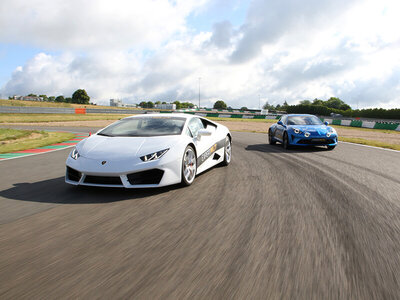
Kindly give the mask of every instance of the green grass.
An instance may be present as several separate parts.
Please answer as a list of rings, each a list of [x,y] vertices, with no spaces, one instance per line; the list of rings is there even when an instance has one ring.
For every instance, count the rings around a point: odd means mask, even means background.
[[[127,114],[81,114],[21,114],[0,114],[0,123],[20,123],[53,122],[76,121],[104,120],[118,120],[125,117],[130,116]]]
[[[4,129],[0,129],[1,136],[0,143],[0,153],[7,153],[29,149],[41,147],[46,146],[53,144],[58,143],[72,139],[75,135],[71,133],[61,132],[53,132],[26,130]],[[15,132],[20,131],[20,138],[8,139],[8,138],[19,135]]]
[[[32,131],[28,130],[24,130],[8,129],[0,128],[0,142],[18,139],[31,135]]]
[[[400,150],[400,145],[396,144],[392,144],[378,141],[373,140],[369,140],[360,138],[340,137],[339,136],[339,141],[341,141],[353,143],[366,145],[384,148],[396,150]]]
[[[96,105],[84,104],[86,105],[80,104],[67,103],[61,102],[62,103],[50,102],[30,101],[18,100],[14,100],[0,99],[0,106],[9,106],[32,107],[60,107],[73,108],[77,108],[110,109],[116,109],[137,110],[142,108],[115,107],[109,106]]]
[[[393,130],[379,129],[374,129],[358,127],[354,127],[338,125],[330,125],[332,124],[328,125],[331,126],[335,128],[336,129],[353,130],[367,131],[371,131],[385,133],[394,134],[392,133],[399,134],[400,134],[400,131]]]
[[[11,106],[28,107],[26,106],[33,107],[67,107],[71,108],[73,106],[69,103],[59,103],[47,102],[33,101],[13,100],[0,99],[0,106]]]

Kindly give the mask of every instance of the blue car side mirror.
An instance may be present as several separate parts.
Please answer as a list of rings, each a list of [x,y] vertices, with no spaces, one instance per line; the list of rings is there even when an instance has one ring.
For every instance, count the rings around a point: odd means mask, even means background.
[[[328,123],[330,122],[326,121],[323,123],[327,126],[330,124]]]
[[[278,121],[277,124],[279,125],[283,125],[282,121]]]

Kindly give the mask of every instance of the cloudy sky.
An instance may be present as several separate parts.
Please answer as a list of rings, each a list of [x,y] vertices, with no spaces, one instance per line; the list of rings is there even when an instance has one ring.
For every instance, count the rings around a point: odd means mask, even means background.
[[[378,107],[389,108],[400,107],[400,1],[396,0],[171,0],[1,0],[0,5],[0,96],[4,98],[12,95],[41,94],[70,96],[77,88],[84,88],[97,104],[108,104],[111,97],[121,99],[126,103],[137,103],[143,100],[184,101],[198,102],[200,82],[202,106],[210,106],[220,98],[233,107],[258,108],[260,103],[282,104],[286,100],[290,105],[305,99],[339,97],[354,108]]]

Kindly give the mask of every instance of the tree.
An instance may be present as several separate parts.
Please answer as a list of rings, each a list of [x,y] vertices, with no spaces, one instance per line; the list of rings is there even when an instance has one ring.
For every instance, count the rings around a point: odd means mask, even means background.
[[[301,102],[300,100],[300,105],[311,105],[311,101],[309,100],[302,100]]]
[[[273,105],[269,104],[268,100],[263,106],[263,109],[270,110],[274,110],[275,108]]]
[[[240,111],[246,111],[249,109],[246,107],[242,107],[241,106]]]
[[[155,103],[156,105],[160,105],[161,103],[161,101],[156,101]]]
[[[343,101],[341,99],[334,97],[330,97],[326,102],[325,100],[324,105],[330,108],[338,109],[343,110],[351,109],[351,107]]]
[[[154,103],[150,101],[148,101],[147,104],[147,108],[154,108]]]
[[[48,96],[48,101],[53,102],[55,101],[56,97],[54,96],[50,96],[49,98]]]
[[[227,108],[227,104],[223,101],[221,100],[219,100],[215,102],[213,108],[216,109],[225,109]]]
[[[324,101],[319,99],[315,98],[312,103],[312,105],[324,105]]]
[[[64,102],[69,103],[73,103],[73,99],[71,97],[67,97],[67,99],[66,97]]]
[[[55,102],[65,102],[65,100],[64,96],[60,95],[55,98]]]
[[[84,89],[79,89],[75,91],[72,96],[72,101],[73,103],[82,104],[89,104],[90,98],[87,93]]]
[[[147,108],[147,102],[143,101],[139,103],[139,106],[142,108]]]
[[[46,95],[39,95],[39,97],[43,98],[43,101],[48,101],[48,96]]]
[[[37,97],[37,95],[35,94],[31,94],[33,93],[26,95],[29,97]]]
[[[179,101],[175,101],[171,104],[175,104],[176,105],[176,109],[180,109],[181,107],[181,103]]]
[[[162,104],[167,104],[167,102],[163,101]]]

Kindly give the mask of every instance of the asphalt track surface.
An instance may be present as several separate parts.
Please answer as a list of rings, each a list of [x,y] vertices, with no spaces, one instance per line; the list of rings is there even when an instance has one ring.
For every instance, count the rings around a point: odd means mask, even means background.
[[[62,298],[145,299],[400,299],[400,153],[342,143],[333,151],[315,148],[285,150],[279,145],[266,145],[266,135],[234,132],[233,162],[227,167],[217,167],[197,177],[193,185],[186,188],[174,186],[168,188],[135,190],[87,188],[78,188],[64,184],[64,165],[68,150],[0,162],[0,299],[58,299]]]

